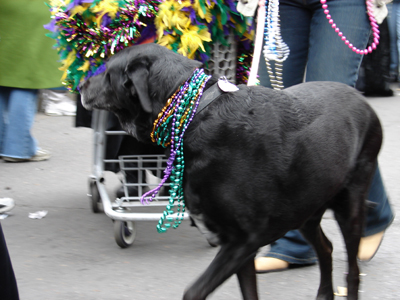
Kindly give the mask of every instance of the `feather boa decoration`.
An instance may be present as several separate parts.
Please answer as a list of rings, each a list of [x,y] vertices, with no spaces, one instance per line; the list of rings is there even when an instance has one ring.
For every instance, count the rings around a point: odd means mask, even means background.
[[[50,0],[49,4],[52,21],[44,27],[52,32],[46,35],[56,40],[56,44],[62,63],[63,76],[61,80],[66,87],[74,92],[78,92],[78,86],[81,81],[104,71],[106,60],[119,51],[132,45],[155,40],[160,44],[187,57],[197,59],[206,64],[210,56],[212,43],[218,42],[227,45],[225,36],[232,32],[245,53],[240,53],[239,70],[240,76],[239,83],[245,83],[247,79],[248,67],[243,63],[251,49],[254,32],[252,24],[237,12],[235,2],[230,0],[84,0]]]
[[[161,0],[64,0],[50,1],[50,9],[52,16],[52,21],[44,27],[51,31],[48,35],[57,41],[56,47],[61,58],[62,64],[61,70],[64,71],[61,81],[72,91],[77,92],[78,84],[84,79],[104,71],[106,59],[122,49],[150,38],[155,38],[156,31],[153,24],[157,8]]]
[[[246,23],[246,19],[237,12],[235,2],[231,0],[166,0],[159,5],[159,11],[156,17],[155,21],[158,43],[187,57],[193,59],[197,59],[205,63],[210,56],[211,43],[219,42],[223,45],[227,45],[226,36],[233,32],[239,42],[239,39],[251,41],[255,32],[250,24]]]

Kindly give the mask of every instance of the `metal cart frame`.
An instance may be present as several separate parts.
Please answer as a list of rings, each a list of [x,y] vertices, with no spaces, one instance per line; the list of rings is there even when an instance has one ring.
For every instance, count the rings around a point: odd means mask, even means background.
[[[106,125],[109,112],[101,110],[95,110],[93,114],[94,144],[94,151],[92,173],[89,177],[89,196],[91,200],[92,211],[95,213],[101,212],[103,208],[105,214],[114,221],[114,236],[118,245],[122,248],[130,246],[134,241],[136,234],[136,230],[134,221],[158,221],[163,214],[159,213],[136,212],[139,208],[157,206],[161,206],[165,207],[168,203],[168,197],[157,195],[154,200],[146,205],[142,205],[140,201],[141,196],[149,189],[157,187],[159,183],[146,182],[142,172],[138,172],[138,183],[130,183],[126,182],[125,171],[151,171],[155,172],[158,179],[162,177],[163,166],[167,160],[164,155],[139,155],[121,156],[116,159],[105,159],[105,147],[108,135],[127,135],[126,131],[106,131]],[[123,175],[122,182],[125,193],[125,197],[117,198],[112,202],[106,189],[104,175],[105,165],[109,163],[119,163]],[[136,186],[139,192],[139,196],[128,196],[127,188],[130,186]],[[138,167],[129,167],[125,165],[128,163],[136,163]],[[183,219],[188,219],[188,214],[184,213]],[[151,163],[154,167],[145,166],[143,165]],[[163,185],[166,189],[169,184]],[[176,214],[171,217],[177,218]]]

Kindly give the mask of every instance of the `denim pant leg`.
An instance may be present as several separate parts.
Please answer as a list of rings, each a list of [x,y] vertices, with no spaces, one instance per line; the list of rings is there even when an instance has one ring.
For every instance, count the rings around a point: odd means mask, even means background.
[[[295,1],[288,1],[288,4],[284,1],[280,1],[280,7],[281,29],[283,40],[288,46],[290,50],[290,55],[283,63],[283,81],[284,87],[289,87],[303,82],[307,62],[310,28],[312,13],[309,9],[305,8],[300,4],[296,5]],[[262,86],[271,87],[271,84],[266,66],[266,62],[263,53],[261,53],[260,61],[258,71],[259,79]],[[273,69],[275,66],[274,61],[269,61]]]
[[[393,2],[393,13],[397,14],[396,15],[396,29],[395,27],[397,45],[398,55],[398,69],[396,70],[400,75],[400,0],[396,0],[394,1]]]
[[[366,227],[363,236],[369,236],[385,230],[390,226],[394,219],[394,214],[391,207],[384,187],[379,168],[377,167],[369,189],[368,200],[374,203],[368,207],[366,219]],[[298,230],[294,230],[288,232],[284,237],[271,244],[271,249],[266,255],[266,257],[272,257],[281,259],[293,264],[307,264],[316,262],[317,258],[312,248],[302,236]]]
[[[329,81],[340,82],[354,87],[358,77],[359,70],[362,60],[362,55],[355,53],[345,44],[327,21],[326,16],[321,9],[317,9],[314,14],[311,23],[309,46],[308,62],[305,81]],[[329,1],[329,10],[335,23],[343,34],[353,45],[359,49],[364,49],[367,47],[371,28],[366,10],[365,1],[361,0],[336,0],[334,1]]]
[[[388,14],[388,23],[390,39],[390,76],[398,76],[399,58],[399,50],[397,44],[398,43],[397,38],[397,24],[398,12],[397,12],[400,7],[400,2],[398,0],[387,4]]]
[[[269,252],[264,257],[271,257],[276,258],[287,261],[291,264],[310,264],[317,263],[318,259],[313,249],[310,244],[306,241],[298,230],[293,230],[286,233],[285,236],[274,242],[270,245],[271,247]]]
[[[283,40],[290,48],[290,55],[283,63],[283,81],[284,87],[289,87],[304,81],[335,81],[354,86],[357,79],[362,56],[353,52],[339,37],[328,22],[319,1],[315,0],[308,1],[309,5],[304,5],[302,0],[280,0],[281,31]],[[365,1],[361,0],[337,0],[328,2],[332,17],[340,29],[353,45],[360,49],[366,49],[371,28],[366,11]],[[271,87],[266,65],[265,58],[261,55],[259,67],[259,77],[261,85]],[[271,65],[275,66],[272,60]]]
[[[369,236],[380,232],[384,230],[390,226],[394,219],[394,215],[385,190],[380,172],[379,167],[377,167],[372,180],[368,195],[368,199],[373,204],[368,206],[366,220],[366,226],[364,232],[364,236]]]
[[[0,157],[3,150],[4,138],[6,125],[7,111],[9,95],[9,89],[4,87],[0,86]]]
[[[8,104],[3,115],[5,122],[3,130],[4,134],[3,133],[2,151],[0,155],[16,158],[29,158],[35,155],[37,151],[37,144],[30,131],[33,123],[37,107],[37,90],[29,89],[6,88],[1,87],[2,90],[9,89],[9,93]]]

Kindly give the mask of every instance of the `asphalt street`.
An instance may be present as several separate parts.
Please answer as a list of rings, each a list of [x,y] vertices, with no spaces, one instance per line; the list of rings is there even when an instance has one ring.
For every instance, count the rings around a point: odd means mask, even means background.
[[[156,221],[136,221],[137,235],[132,247],[120,249],[114,239],[113,223],[104,213],[92,213],[88,196],[88,177],[91,171],[93,155],[93,131],[87,128],[74,128],[74,117],[50,117],[38,112],[33,131],[41,147],[53,152],[50,161],[26,163],[6,163],[0,159],[0,198],[12,197],[17,205],[8,218],[1,220],[19,287],[21,300],[118,300],[127,299],[140,300],[181,299],[185,288],[199,276],[212,260],[218,249],[210,247],[198,231],[185,222],[176,230],[170,230],[162,235],[156,232]],[[360,300],[385,299],[400,299],[400,224],[398,217],[387,231],[379,252],[371,262],[359,264],[363,274],[360,289]],[[384,128],[384,143],[379,158],[382,175],[394,209],[399,217],[400,210],[400,95],[387,98],[368,98],[369,103],[376,109]],[[283,272],[257,275],[260,299],[315,299],[319,280],[318,265]],[[346,256],[340,233],[331,213],[327,213],[323,220],[323,228],[334,245],[334,286],[345,286]],[[241,299],[237,279],[233,276],[211,295],[209,299],[227,300]],[[107,172],[105,176],[107,188],[111,198],[120,181],[116,174]],[[27,216],[31,213],[44,210],[49,212],[43,219],[32,219]]]

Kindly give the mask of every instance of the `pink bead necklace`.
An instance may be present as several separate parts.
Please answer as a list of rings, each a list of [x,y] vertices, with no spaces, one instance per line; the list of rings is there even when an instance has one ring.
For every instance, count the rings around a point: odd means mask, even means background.
[[[373,41],[371,45],[365,49],[362,50],[357,48],[345,37],[336,24],[329,13],[328,7],[327,0],[320,0],[320,4],[321,3],[327,18],[332,27],[344,43],[354,52],[361,55],[366,55],[376,49],[376,48],[379,43],[379,38],[380,40],[378,25],[376,20],[373,14],[373,7],[372,0],[366,0],[367,11],[372,29],[373,35]]]
[[[376,49],[380,39],[378,25],[373,13],[373,7],[372,0],[366,0],[367,13],[369,17],[373,35],[373,43],[365,49],[361,50],[354,46],[343,34],[329,13],[327,0],[320,0],[323,10],[332,27],[344,43],[354,52],[361,55],[366,55]],[[259,3],[258,20],[266,19],[266,22],[258,22],[258,24],[252,64],[249,78],[248,85],[256,85],[257,79],[256,80],[257,75],[259,59],[261,53],[263,34],[268,22],[266,17],[264,1],[266,1],[266,3],[273,2],[278,9],[275,10],[279,12],[279,0],[260,0]],[[274,85],[274,89],[283,89],[281,70],[283,68],[279,66],[279,76],[275,76],[269,65],[269,58],[265,57],[268,72],[271,79],[276,81],[276,88]],[[279,24],[279,13],[274,15],[274,24]],[[265,35],[276,34],[281,31],[271,30],[271,32],[267,31]],[[275,35],[272,39],[276,39]]]

